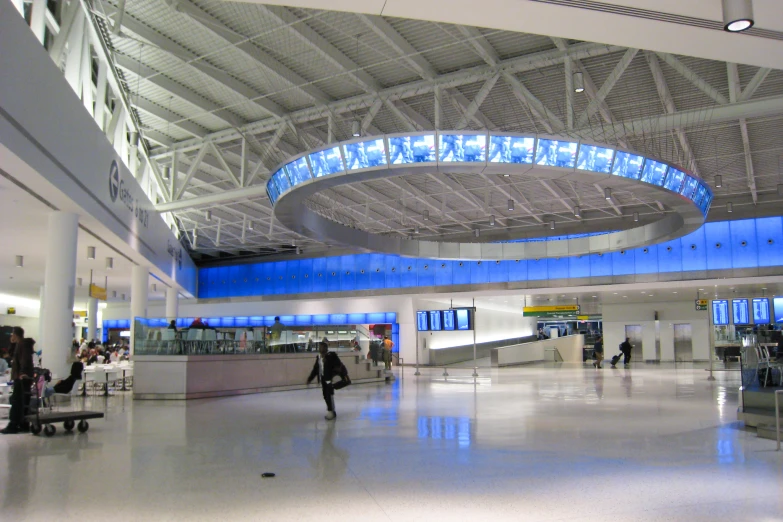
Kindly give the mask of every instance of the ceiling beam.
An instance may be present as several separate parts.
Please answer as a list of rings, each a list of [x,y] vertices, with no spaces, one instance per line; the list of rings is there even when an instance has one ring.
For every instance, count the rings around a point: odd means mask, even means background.
[[[611,90],[619,80],[638,52],[638,49],[628,49],[603,84],[577,121],[576,126],[581,127],[585,126],[593,115],[598,111],[600,104],[604,101]]]
[[[729,102],[718,90],[713,87],[705,80],[672,55],[665,53],[656,53],[657,56],[671,67],[705,94],[719,104],[724,105]]]
[[[470,26],[459,25],[457,28],[479,57],[480,56],[490,67],[495,67],[501,62],[497,52],[481,33],[478,28]]]
[[[760,68],[737,99],[737,101],[746,101],[753,97],[755,93],[771,71],[771,69],[767,68]]]
[[[380,38],[388,45],[394,49],[401,57],[421,78],[430,80],[435,78],[438,74],[432,65],[401,35],[381,16],[357,13],[356,16]]]
[[[751,194],[754,205],[758,203],[758,196],[756,186],[754,169],[746,119],[740,117],[739,122],[744,151],[745,167],[747,179],[747,184]],[[737,64],[731,63],[727,63],[727,71],[730,99],[732,103],[737,101],[742,95],[738,69]]]
[[[170,110],[160,106],[141,97],[137,96],[133,102],[133,106],[142,111],[158,118],[196,137],[202,138],[206,135],[208,131],[197,124],[189,120]]]
[[[543,179],[539,180],[540,184],[556,198],[560,201],[563,206],[568,210],[573,213],[574,211],[574,206],[569,198],[559,187],[554,184],[554,181],[551,181]]]
[[[528,108],[533,115],[544,127],[547,132],[551,134],[563,130],[565,126],[562,121],[528,90],[521,81],[511,74],[504,72],[503,78],[519,101]]]
[[[473,115],[474,115],[479,111],[480,107],[496,84],[499,78],[499,74],[496,74],[485,82],[477,93],[475,97],[465,109],[465,112],[456,125],[454,129],[462,129],[466,128]]]

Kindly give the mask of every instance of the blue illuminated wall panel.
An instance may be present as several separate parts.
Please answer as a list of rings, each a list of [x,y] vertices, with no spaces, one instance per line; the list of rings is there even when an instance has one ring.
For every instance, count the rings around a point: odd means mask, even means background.
[[[753,219],[707,223],[700,229],[682,238],[647,247],[647,253],[641,248],[606,254],[518,261],[453,261],[403,258],[386,254],[364,254],[206,268],[199,269],[199,298],[210,298],[279,294],[299,294],[315,292],[350,292],[381,289],[497,283],[533,280],[573,279],[714,270],[751,269],[758,267],[783,267],[783,217]]]

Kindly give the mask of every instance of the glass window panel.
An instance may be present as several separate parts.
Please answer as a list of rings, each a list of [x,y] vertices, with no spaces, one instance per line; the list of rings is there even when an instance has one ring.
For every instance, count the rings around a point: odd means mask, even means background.
[[[631,153],[618,151],[612,169],[612,174],[614,175],[631,179],[638,179],[641,171],[644,160],[643,156],[632,154]]]
[[[389,138],[390,151],[390,163],[395,164],[430,162],[435,162],[435,135],[417,135],[415,136],[398,136]]]
[[[601,147],[593,145],[583,145],[579,148],[579,156],[576,169],[609,174],[611,169],[614,152],[614,149]]]
[[[355,170],[386,165],[386,149],[384,140],[381,138],[362,142],[351,143],[344,145],[346,164],[348,170]]]
[[[670,168],[664,184],[664,187],[672,191],[679,193],[683,183],[685,175],[682,171],[672,168]]]
[[[289,163],[285,167],[290,179],[291,183],[295,186],[308,180],[312,179],[310,171],[307,165],[306,159],[303,157]]]
[[[571,142],[552,140],[539,140],[536,155],[536,164],[540,165],[561,167],[568,168],[573,168],[576,160],[577,143]]]
[[[649,183],[658,186],[662,186],[668,167],[665,163],[654,161],[648,159],[645,163],[641,179],[641,181]]]
[[[439,149],[440,161],[445,162],[483,162],[486,158],[486,135],[456,134],[439,134]]]
[[[315,177],[320,177],[343,172],[345,171],[339,146],[323,150],[309,155],[310,161]]]
[[[680,194],[691,199],[698,185],[698,180],[686,175]]]

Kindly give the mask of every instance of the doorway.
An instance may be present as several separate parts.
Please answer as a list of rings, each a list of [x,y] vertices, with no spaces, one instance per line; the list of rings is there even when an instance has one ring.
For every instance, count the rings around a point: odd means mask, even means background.
[[[643,361],[643,352],[642,329],[641,325],[625,325],[625,335],[629,340],[630,344],[632,345],[631,356],[631,361]]]
[[[692,331],[691,324],[674,324],[674,350],[675,362],[693,362],[692,339]]]

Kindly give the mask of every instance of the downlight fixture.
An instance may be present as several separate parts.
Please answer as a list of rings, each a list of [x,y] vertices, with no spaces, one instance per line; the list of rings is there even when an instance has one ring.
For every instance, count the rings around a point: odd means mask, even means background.
[[[353,121],[352,126],[352,136],[355,137],[359,137],[361,136],[361,132],[360,123],[357,121]]]
[[[754,24],[752,0],[722,0],[723,8],[723,14],[724,30],[730,32],[741,32],[750,29]]]
[[[585,90],[584,86],[584,82],[583,73],[579,72],[573,73],[573,84],[574,92],[581,93]]]

